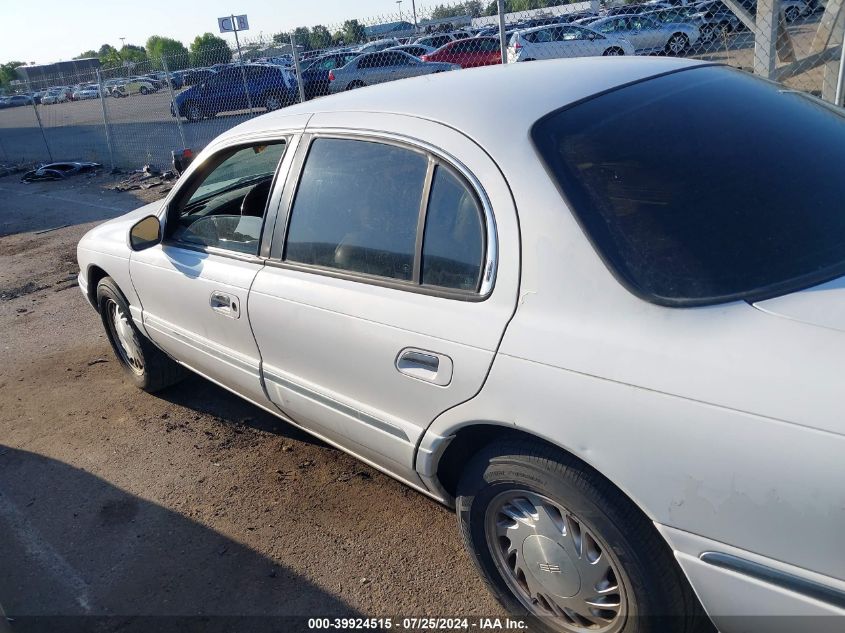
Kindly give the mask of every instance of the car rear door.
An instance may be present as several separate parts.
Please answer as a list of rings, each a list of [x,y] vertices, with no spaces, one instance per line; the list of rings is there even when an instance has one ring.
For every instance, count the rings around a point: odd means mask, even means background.
[[[302,140],[281,203],[270,259],[257,275],[249,296],[250,321],[263,358],[263,375],[269,398],[290,418],[320,436],[413,483],[417,480],[413,467],[414,448],[427,426],[443,411],[473,397],[480,390],[517,300],[519,261],[516,215],[507,184],[487,154],[459,132],[432,122],[396,115],[364,113],[317,113]],[[407,137],[409,130],[432,145]]]

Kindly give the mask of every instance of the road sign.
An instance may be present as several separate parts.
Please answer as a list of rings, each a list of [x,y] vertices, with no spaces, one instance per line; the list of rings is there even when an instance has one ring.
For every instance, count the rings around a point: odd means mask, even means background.
[[[249,30],[247,15],[241,15],[235,16],[233,15],[224,17],[218,18],[219,31],[222,33],[242,31]]]

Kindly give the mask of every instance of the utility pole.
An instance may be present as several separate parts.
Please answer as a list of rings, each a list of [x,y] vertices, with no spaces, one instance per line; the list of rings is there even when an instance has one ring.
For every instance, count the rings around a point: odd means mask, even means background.
[[[399,20],[400,22],[402,18],[401,9],[401,5],[403,0],[395,0],[397,5],[398,5]]]
[[[418,30],[418,26],[416,9],[415,4],[415,0],[411,0],[412,4],[414,31],[417,32]]]

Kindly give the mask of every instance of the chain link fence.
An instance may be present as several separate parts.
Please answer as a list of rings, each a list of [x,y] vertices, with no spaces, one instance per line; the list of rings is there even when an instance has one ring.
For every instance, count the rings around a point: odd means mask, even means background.
[[[330,94],[414,76],[462,70],[489,65],[588,56],[665,55],[693,58],[728,64],[842,106],[843,100],[843,40],[845,17],[842,0],[710,0],[695,3],[684,0],[650,1],[642,4],[585,2],[565,3],[548,0],[501,0],[487,3],[472,1],[439,5],[366,20],[350,20],[331,26],[317,26],[257,39],[241,39],[239,49],[219,47],[64,76],[28,88],[29,101],[0,109],[0,158],[5,162],[64,160],[93,160],[113,167],[132,168],[147,164],[166,169],[173,150],[188,148],[196,152],[222,132],[251,117]],[[535,5],[537,9],[511,10]]]

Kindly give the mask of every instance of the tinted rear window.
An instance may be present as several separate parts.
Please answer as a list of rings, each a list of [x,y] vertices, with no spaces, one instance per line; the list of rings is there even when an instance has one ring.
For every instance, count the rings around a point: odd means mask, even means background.
[[[532,134],[536,146],[592,242],[617,277],[636,294],[660,304],[701,305],[740,299],[752,300],[798,290],[845,274],[845,117],[833,108],[737,70],[721,67],[703,67],[666,75],[624,87],[550,114],[535,124]]]

